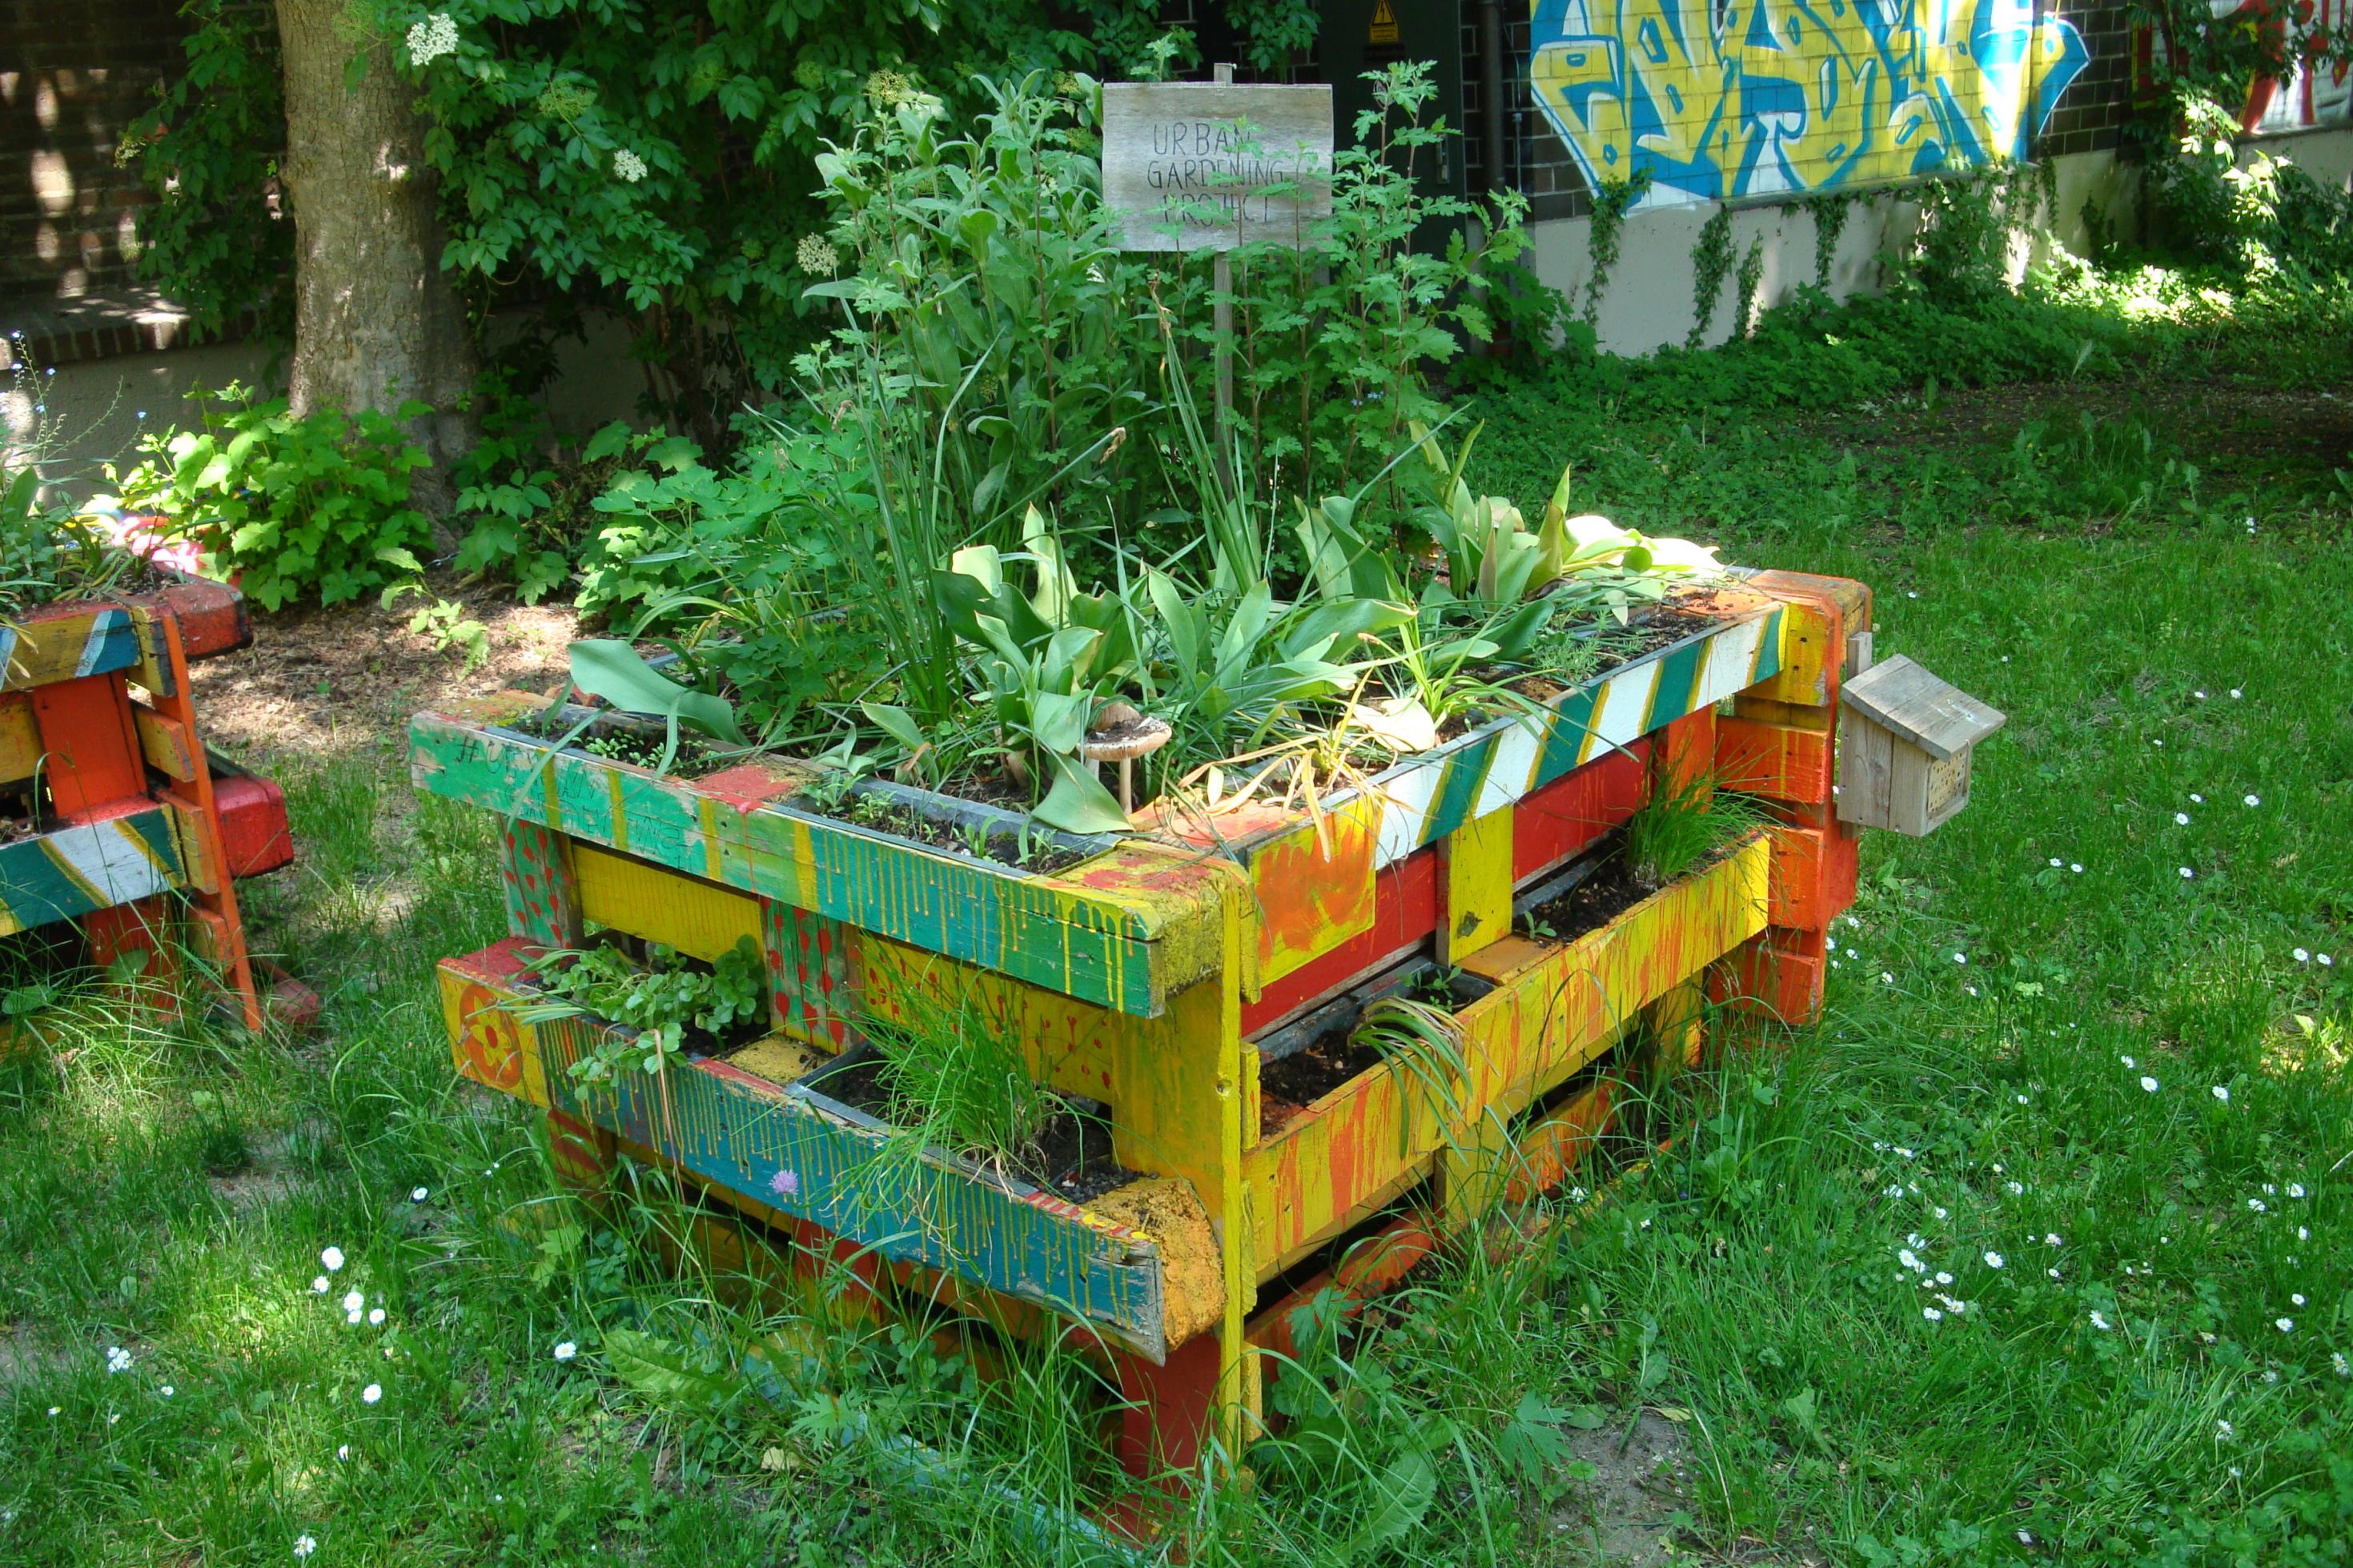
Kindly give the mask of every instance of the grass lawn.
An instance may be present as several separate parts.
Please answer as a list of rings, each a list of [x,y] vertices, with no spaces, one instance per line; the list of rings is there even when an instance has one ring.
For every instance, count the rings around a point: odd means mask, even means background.
[[[2353,382],[2340,353],[2214,331],[2091,379],[1874,398],[1834,419],[1745,390],[1745,413],[1650,396],[1727,362],[1675,359],[1651,380],[1493,390],[1476,468],[1489,487],[1539,499],[1573,451],[1581,502],[1636,526],[1722,542],[1726,559],[1858,576],[1878,588],[1880,650],[1909,653],[2011,716],[1979,758],[1972,808],[1925,842],[1871,835],[1821,1026],[1684,1080],[1671,1109],[1688,1134],[1522,1256],[1423,1276],[1359,1334],[1309,1352],[1342,1399],[1296,1407],[1293,1443],[1261,1455],[1256,1495],[1221,1497],[1200,1561],[1568,1563],[1639,1545],[1647,1562],[2337,1563],[2353,1560]],[[0,1060],[0,1562],[52,1564],[409,1563],[928,1563],[1089,1560],[1087,1538],[1028,1533],[1000,1487],[1054,1500],[1101,1475],[1060,1414],[1090,1393],[1078,1363],[1024,1358],[991,1384],[909,1334],[817,1335],[792,1311],[755,1317],[724,1279],[652,1267],[677,1208],[652,1191],[597,1224],[553,1194],[530,1124],[505,1101],[453,1082],[430,966],[500,934],[489,822],[407,791],[399,736],[349,755],[266,759],[290,788],[302,864],[249,895],[271,940],[329,1000],[313,1038],[260,1043],[126,1023],[84,995],[42,1018],[43,1047]],[[1630,1542],[1603,1517],[1601,1475],[1659,1453],[1684,1500]],[[890,1460],[904,1436],[958,1467],[925,1491]],[[709,1354],[758,1337],[768,1348],[749,1380]]]

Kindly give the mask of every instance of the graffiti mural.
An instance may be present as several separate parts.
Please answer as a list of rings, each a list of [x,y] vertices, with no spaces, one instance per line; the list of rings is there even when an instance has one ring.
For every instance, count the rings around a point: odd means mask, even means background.
[[[2035,135],[2089,58],[2081,35],[2066,21],[2038,11],[2036,0],[1532,0],[1534,95],[1591,185],[1648,174],[1651,183],[1639,207],[1833,189],[2027,155]]]

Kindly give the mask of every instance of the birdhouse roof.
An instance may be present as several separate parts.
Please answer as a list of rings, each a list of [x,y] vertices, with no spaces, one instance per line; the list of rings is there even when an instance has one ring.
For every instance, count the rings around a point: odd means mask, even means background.
[[[1898,655],[1878,663],[1843,683],[1841,700],[1861,713],[1942,761],[2000,728],[2006,716],[1947,683],[1906,656]]]

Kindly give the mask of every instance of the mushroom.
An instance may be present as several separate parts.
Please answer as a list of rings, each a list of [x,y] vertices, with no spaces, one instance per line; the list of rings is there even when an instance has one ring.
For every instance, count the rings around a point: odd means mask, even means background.
[[[1144,714],[1124,702],[1112,701],[1097,709],[1093,723],[1082,740],[1078,752],[1084,761],[1095,764],[1109,761],[1118,762],[1120,773],[1120,801],[1123,812],[1133,812],[1132,762],[1157,751],[1168,742],[1173,732],[1166,721]]]

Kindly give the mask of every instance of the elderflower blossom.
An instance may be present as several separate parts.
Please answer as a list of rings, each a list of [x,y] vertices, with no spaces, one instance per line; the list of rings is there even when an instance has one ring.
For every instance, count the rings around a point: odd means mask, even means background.
[[[447,13],[434,13],[411,26],[406,37],[407,53],[413,67],[423,68],[438,58],[456,52],[459,41],[456,20]]]
[[[798,242],[796,250],[796,261],[802,270],[817,277],[831,277],[839,270],[839,258],[836,247],[821,236],[811,234],[803,237]]]
[[[613,160],[613,173],[616,177],[626,183],[634,184],[642,180],[648,173],[648,167],[642,157],[631,149],[621,149],[615,153]]]

